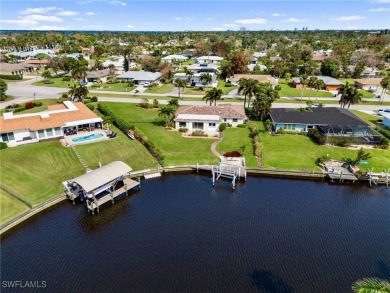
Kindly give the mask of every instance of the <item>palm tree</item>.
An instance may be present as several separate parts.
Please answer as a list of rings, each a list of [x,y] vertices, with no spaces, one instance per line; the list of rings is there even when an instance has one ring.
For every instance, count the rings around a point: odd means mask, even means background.
[[[382,104],[384,100],[385,91],[389,89],[390,89],[390,76],[385,76],[387,77],[384,77],[380,83],[380,84],[382,88],[381,99]]]
[[[192,77],[194,76],[194,72],[190,70],[186,67],[185,66],[184,70],[189,82],[190,82],[190,86],[192,83]]]
[[[339,100],[340,107],[345,108],[348,104],[348,110],[350,106],[352,104],[358,104],[361,100],[363,96],[361,92],[360,92],[353,86],[346,82],[346,84],[339,87],[338,93],[341,94],[340,101]]]
[[[70,90],[68,92],[69,95],[71,100],[74,101],[81,101],[88,95],[89,91],[87,87],[83,85],[78,85],[75,83],[70,86]]]
[[[172,107],[175,111],[179,106],[179,102],[177,98],[174,98],[169,101],[168,102],[168,106]]]
[[[388,281],[375,278],[367,278],[355,282],[352,287],[352,290],[356,293],[390,293],[390,282]]]
[[[76,95],[77,91],[77,84],[75,83],[73,84],[70,86],[69,85],[69,89],[68,93],[70,100],[73,100],[73,97]]]
[[[208,73],[202,73],[200,76],[200,80],[204,86],[205,86],[211,82],[212,80],[212,76]]]
[[[313,88],[315,88],[317,80],[317,77],[311,76],[308,81],[308,85],[310,89],[309,97],[309,101],[311,98],[311,92]]]
[[[169,123],[173,117],[173,116],[175,112],[174,108],[170,106],[165,106],[167,107],[161,107],[158,111],[158,115],[159,117],[163,117],[165,121],[167,127]]]
[[[80,60],[76,60],[72,65],[71,70],[71,74],[72,78],[80,80],[84,80],[87,74],[87,68]]]
[[[306,84],[307,84],[308,80],[309,79],[305,76],[303,76],[300,78],[301,88],[302,86],[301,97],[301,101],[302,103],[304,89]]]
[[[324,87],[325,85],[324,81],[321,79],[317,78],[315,86],[316,90],[316,102],[318,99],[318,91]]]
[[[174,85],[178,88],[178,94],[180,99],[181,89],[182,87],[184,91],[184,89],[187,85],[187,83],[184,79],[178,78],[175,81]]]
[[[249,109],[251,99],[254,95],[256,90],[256,86],[258,83],[258,81],[253,79],[240,79],[239,82],[238,94],[244,94],[244,106],[245,108],[247,96],[248,98],[248,107]]]
[[[201,99],[206,101],[206,103],[210,102],[210,107],[214,101],[214,107],[216,104],[217,100],[220,100],[223,93],[221,89],[213,88],[212,89],[208,91],[204,97]]]

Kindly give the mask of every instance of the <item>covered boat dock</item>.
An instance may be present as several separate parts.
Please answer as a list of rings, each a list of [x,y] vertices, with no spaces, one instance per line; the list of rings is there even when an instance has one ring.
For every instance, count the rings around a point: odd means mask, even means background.
[[[133,169],[125,163],[120,161],[115,161],[108,164],[71,180],[63,182],[65,192],[70,200],[74,200],[79,197],[81,201],[86,200],[88,211],[92,211],[93,214],[96,209],[99,213],[99,207],[103,204],[110,201],[113,203],[115,198],[123,194],[127,194],[128,190],[140,185],[140,182],[129,178],[130,171]]]

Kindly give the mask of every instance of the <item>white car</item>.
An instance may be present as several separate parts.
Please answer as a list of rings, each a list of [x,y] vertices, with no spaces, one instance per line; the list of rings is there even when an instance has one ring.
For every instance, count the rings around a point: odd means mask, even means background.
[[[149,82],[144,82],[143,86],[145,87],[149,87],[151,83]]]

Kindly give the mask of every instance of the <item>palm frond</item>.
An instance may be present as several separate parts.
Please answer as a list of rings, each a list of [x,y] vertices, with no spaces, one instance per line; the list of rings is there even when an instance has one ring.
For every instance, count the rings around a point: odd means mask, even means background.
[[[353,284],[352,289],[355,293],[390,293],[390,281],[378,279],[376,278],[366,278],[361,280],[357,281]]]

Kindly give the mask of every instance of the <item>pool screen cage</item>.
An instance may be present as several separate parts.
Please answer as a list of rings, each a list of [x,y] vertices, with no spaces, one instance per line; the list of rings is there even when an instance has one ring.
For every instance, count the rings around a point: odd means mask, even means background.
[[[381,135],[376,131],[370,127],[366,126],[360,126],[338,125],[322,125],[324,126],[319,126],[319,130],[324,134],[324,136],[328,138],[335,137],[351,138],[353,143],[360,144],[379,144],[381,140]]]

